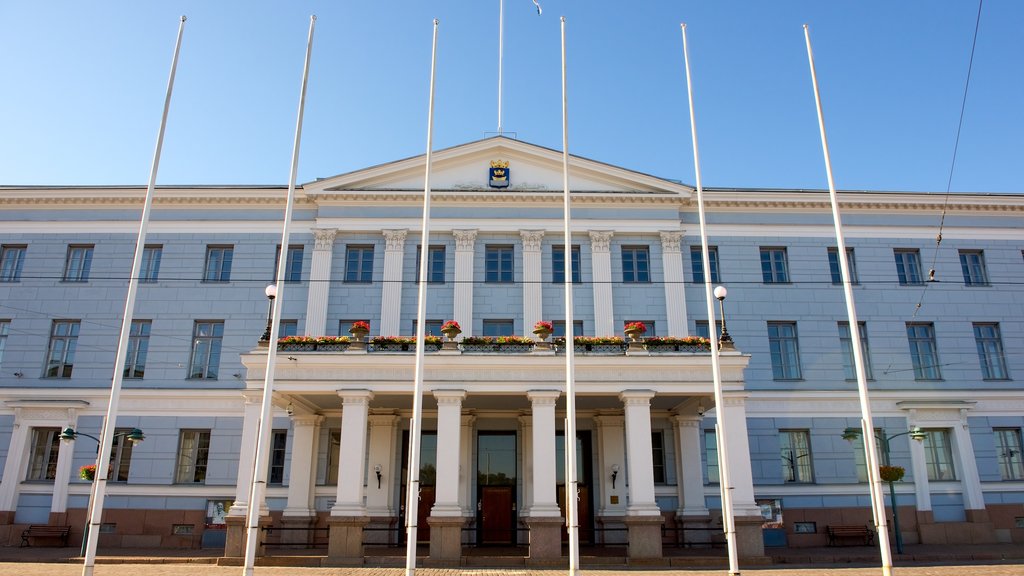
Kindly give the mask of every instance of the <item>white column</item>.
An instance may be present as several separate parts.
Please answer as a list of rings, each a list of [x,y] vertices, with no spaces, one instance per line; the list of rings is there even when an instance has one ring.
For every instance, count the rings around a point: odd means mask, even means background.
[[[542,301],[542,266],[541,247],[544,231],[536,231],[520,230],[522,241],[523,251],[523,316],[524,320],[523,333],[529,335],[537,321],[543,320]]]
[[[366,390],[342,390],[337,392],[342,399],[343,405],[339,453],[339,464],[336,502],[331,511],[331,516],[364,516],[366,511],[364,501],[364,481],[366,477],[365,461],[367,442],[369,402],[374,398],[373,392]]]
[[[431,516],[462,516],[462,510],[459,503],[459,471],[461,428],[461,405],[466,396],[465,390],[435,390],[433,394],[438,404],[437,427],[437,459],[435,504],[431,510]]]
[[[598,436],[598,476],[601,496],[597,512],[598,516],[620,516],[625,513],[626,505],[626,460],[625,437],[625,421],[623,415],[614,415],[598,414],[594,419]],[[611,478],[613,466],[618,466],[619,472],[613,489]]]
[[[50,514],[61,514],[66,512],[71,471],[74,453],[74,443],[65,443],[61,440],[58,455],[58,459],[55,474]],[[77,410],[68,410],[67,426],[77,430]]]
[[[475,482],[471,480],[476,478],[476,471],[473,459],[473,435],[476,416],[472,414],[463,414],[461,418],[460,443],[461,451],[459,469],[459,504],[463,516],[470,517],[475,516],[475,507],[472,503],[472,490]]]
[[[612,231],[590,231],[592,267],[593,271],[593,295],[594,303],[595,335],[601,336],[618,334],[619,330],[615,326],[613,308],[613,299],[610,246],[610,240],[613,235]],[[567,333],[571,333],[571,328],[567,326]]]
[[[333,252],[333,245],[338,230],[332,229],[312,229],[315,241],[308,284],[308,291],[307,308],[305,322],[305,335],[314,336],[326,335],[326,319],[330,288],[330,280]]]
[[[262,391],[258,390],[246,390],[241,393],[244,399],[243,418],[239,456],[235,500],[229,511],[229,515],[245,517],[247,513],[249,493],[252,479],[252,473],[255,457],[259,419],[260,419]],[[265,500],[260,509],[265,508]]]
[[[477,230],[452,230],[456,241],[455,270],[454,301],[454,319],[461,325],[463,337],[473,336],[473,308],[474,276],[473,272],[474,248]]]
[[[401,334],[400,322],[404,245],[408,230],[383,230],[386,241],[382,288],[382,305],[379,329],[381,335]]]
[[[535,517],[547,516],[560,517],[561,513],[557,503],[556,486],[556,429],[555,408],[560,392],[548,390],[528,391],[527,396],[531,402],[532,422],[532,502],[530,502],[530,516]]]
[[[724,401],[725,405],[722,411],[728,430],[727,438],[728,442],[729,473],[733,497],[733,512],[736,517],[760,515],[760,508],[755,504],[747,424],[745,409],[745,394],[726,395]]]
[[[660,515],[660,510],[656,502],[654,487],[650,413],[650,399],[654,397],[654,392],[647,390],[627,390],[620,393],[619,398],[624,404],[626,436],[627,463],[626,478],[628,486],[629,502],[625,513],[629,516],[637,516]],[[620,471],[619,480],[622,480]]]
[[[676,435],[678,449],[676,457],[678,484],[677,488],[679,504],[676,515],[680,517],[691,516],[708,516],[709,512],[706,506],[704,494],[703,473],[701,465],[701,448],[700,443],[701,417],[677,415],[672,418]]]
[[[661,234],[663,271],[666,307],[668,323],[668,336],[682,337],[688,335],[682,253],[681,249],[682,233],[677,231],[662,231]]]
[[[394,512],[393,503],[394,487],[398,479],[399,471],[395,456],[398,452],[396,430],[400,420],[399,415],[392,413],[373,414],[369,416],[369,467],[367,497],[367,514],[371,516],[392,516]],[[380,466],[381,478],[379,488],[376,473],[376,466]]]
[[[312,497],[315,478],[315,455],[318,451],[319,429],[325,417],[319,415],[309,414],[292,416],[291,460],[290,465],[286,507],[283,516],[305,518],[314,516]]]
[[[909,441],[911,463],[916,501],[916,508],[919,513],[932,511],[932,506],[924,443],[917,441]],[[911,428],[918,425],[916,410],[912,409],[908,413],[908,424]]]
[[[13,522],[13,514],[17,507],[18,493],[22,478],[25,473],[28,457],[28,447],[31,428],[22,421],[20,414],[20,409],[15,409],[15,418],[3,472],[2,480],[0,480],[0,516],[9,511]]]
[[[953,427],[954,445],[954,450],[958,457],[957,467],[961,471],[960,476],[962,486],[964,506],[965,510],[982,510],[986,509],[979,475],[965,410],[961,410],[961,418],[959,424]]]

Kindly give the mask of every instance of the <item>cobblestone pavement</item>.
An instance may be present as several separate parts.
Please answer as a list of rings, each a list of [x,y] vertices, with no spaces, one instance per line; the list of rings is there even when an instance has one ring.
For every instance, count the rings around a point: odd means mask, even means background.
[[[236,576],[242,574],[242,568],[199,564],[98,564],[95,569],[95,576]],[[958,565],[894,567],[894,576],[1024,576],[1024,563],[1004,563],[994,564],[973,563]],[[741,568],[742,574],[757,576],[880,576],[880,567],[857,567],[822,565],[817,566],[785,568],[775,567],[759,567]],[[322,568],[266,567],[255,568],[255,576],[403,576],[404,568]],[[80,564],[32,563],[0,563],[0,576],[79,576],[83,570]],[[566,574],[566,570],[467,569],[446,569],[422,568],[416,570],[417,576],[561,576]],[[665,576],[672,573],[681,576],[724,576],[728,571],[724,569],[710,570],[669,569],[657,570],[631,570],[617,568],[613,569],[582,569],[583,576]]]

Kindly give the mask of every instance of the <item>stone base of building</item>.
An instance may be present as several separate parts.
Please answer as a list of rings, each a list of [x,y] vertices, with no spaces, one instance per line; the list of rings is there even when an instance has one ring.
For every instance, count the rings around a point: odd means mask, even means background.
[[[759,516],[735,516],[736,541],[737,553],[740,558],[758,558],[765,556],[764,547],[764,537],[762,531],[763,518]]]
[[[317,520],[316,516],[312,515],[306,516],[288,516],[286,515],[281,517],[280,522],[281,527],[285,529],[281,531],[280,538],[280,543],[285,544],[296,545],[301,544],[312,545],[314,540],[314,533],[312,529],[315,525]]]
[[[712,541],[712,521],[709,515],[693,516],[684,516],[675,516],[675,523],[677,531],[676,543],[690,545],[709,545]]]
[[[357,566],[362,565],[364,560],[363,529],[369,522],[369,518],[364,516],[332,516],[327,517],[329,529],[328,550],[327,557],[324,562],[324,566]]]
[[[245,553],[246,539],[247,532],[245,516],[226,516],[226,522],[225,557],[244,557]],[[259,520],[259,526],[262,527],[270,525],[272,520],[270,516],[262,516]],[[265,548],[262,544],[256,547],[256,556],[260,557],[265,555]]]
[[[625,516],[624,521],[628,530],[628,558],[633,559],[649,559],[662,557],[662,534],[661,529],[664,523],[664,518],[659,515],[655,516]]]
[[[541,517],[527,517],[523,519],[529,528],[529,553],[527,562],[534,565],[539,564],[548,564],[560,561],[562,552],[561,539],[561,531],[565,523],[565,519],[557,516],[545,516]]]
[[[432,566],[459,566],[461,560],[462,544],[461,540],[462,530],[465,523],[465,518],[458,516],[428,516],[427,521],[430,527],[429,561]]]
[[[918,512],[918,527],[921,544],[993,544],[998,542],[995,529],[986,510],[965,510],[965,522],[935,522],[932,511]]]

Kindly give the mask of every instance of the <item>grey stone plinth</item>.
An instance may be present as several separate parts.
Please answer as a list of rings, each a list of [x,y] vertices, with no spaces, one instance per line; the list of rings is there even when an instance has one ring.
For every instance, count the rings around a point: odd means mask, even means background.
[[[628,557],[632,559],[662,558],[662,539],[661,528],[664,522],[663,517],[659,515],[655,516],[628,516],[623,519],[629,532]]]
[[[429,516],[426,521],[430,526],[429,560],[432,565],[439,566],[458,566],[461,561],[461,532],[466,520],[460,516]]]
[[[676,522],[677,526],[680,530],[681,538],[679,542],[687,544],[706,544],[710,543],[712,539],[711,520],[710,516],[676,516]]]
[[[243,557],[245,553],[246,539],[246,516],[226,516],[226,527],[227,525],[224,557]],[[271,525],[271,516],[262,516],[259,521],[260,528]],[[256,547],[256,556],[260,557],[265,555],[265,548],[262,544]]]
[[[529,563],[547,563],[561,558],[561,531],[566,522],[563,517],[557,517],[546,516],[542,517],[529,517],[524,520],[529,528]]]
[[[282,527],[286,529],[281,532],[280,542],[286,544],[313,544],[313,533],[312,529],[316,521],[316,516],[282,516],[280,523]]]
[[[326,563],[333,566],[346,565],[362,565],[364,557],[363,542],[363,529],[369,522],[369,518],[364,516],[329,516],[327,520],[329,527],[329,534],[328,551]]]
[[[764,539],[762,531],[762,525],[764,521],[760,516],[741,517],[737,516],[735,520],[737,551],[738,556],[742,558],[759,558],[764,556]]]

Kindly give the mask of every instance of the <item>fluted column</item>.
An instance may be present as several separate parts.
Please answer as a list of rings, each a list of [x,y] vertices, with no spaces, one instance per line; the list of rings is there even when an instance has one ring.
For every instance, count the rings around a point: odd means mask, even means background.
[[[675,231],[661,231],[662,257],[666,310],[668,322],[668,336],[682,337],[688,335],[683,264],[681,247],[682,233]]]
[[[555,413],[556,403],[560,393],[556,390],[537,390],[526,393],[531,402],[532,422],[532,502],[530,502],[530,517],[546,516],[559,517],[561,513],[557,503],[556,490],[556,422]]]
[[[338,480],[335,504],[331,511],[331,516],[365,516],[364,492],[365,460],[367,441],[369,404],[374,395],[369,390],[343,390],[338,392],[343,401],[342,422],[340,438]]]
[[[381,317],[379,329],[381,335],[401,334],[400,322],[404,245],[408,230],[403,229],[399,230],[383,230],[386,241],[382,288],[382,302]]]
[[[542,268],[541,247],[544,231],[538,231],[520,230],[522,241],[523,251],[523,316],[524,320],[523,333],[530,334],[536,322],[543,319],[542,302]]]
[[[462,511],[459,505],[459,470],[461,451],[460,447],[461,433],[461,405],[467,394],[464,390],[437,390],[433,392],[438,404],[437,425],[437,446],[436,491],[435,504],[430,512],[431,516],[462,516]]]
[[[326,335],[326,320],[330,289],[330,277],[332,262],[334,241],[337,233],[336,229],[312,229],[315,241],[310,272],[306,315],[305,322],[305,335],[313,336]]]
[[[454,319],[461,325],[463,337],[473,336],[473,307],[474,277],[473,273],[474,247],[477,231],[478,230],[453,230],[456,243],[455,268],[454,303]]]
[[[590,231],[592,268],[593,272],[593,294],[594,304],[595,334],[599,336],[606,335],[613,335],[618,333],[614,321],[610,244],[610,240],[613,235],[612,231]],[[571,247],[566,247],[566,257],[571,258]],[[567,326],[566,332],[571,334],[572,328]]]

